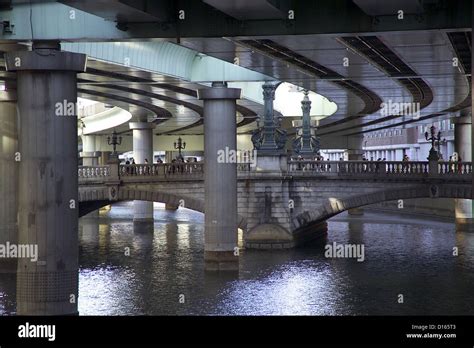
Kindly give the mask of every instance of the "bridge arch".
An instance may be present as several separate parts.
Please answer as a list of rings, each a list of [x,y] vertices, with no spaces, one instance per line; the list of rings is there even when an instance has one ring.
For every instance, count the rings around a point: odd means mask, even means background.
[[[419,184],[403,188],[378,190],[370,193],[354,195],[340,198],[332,197],[327,198],[324,203],[320,204],[316,209],[307,210],[293,218],[291,222],[293,226],[294,230],[302,229],[316,223],[324,221],[338,214],[347,210],[364,206],[383,202],[403,199],[426,198],[447,198],[472,199],[473,195],[473,191],[472,186],[464,184],[444,184],[440,185],[434,184]]]
[[[199,212],[204,213],[204,201],[189,196],[179,195],[168,192],[146,190],[129,187],[120,187],[117,191],[116,187],[111,186],[109,187],[98,187],[79,189],[79,218],[93,211],[101,208],[105,206],[124,201],[138,200],[163,203],[176,206],[181,206],[185,208]],[[247,219],[238,214],[238,228],[245,231],[247,227]]]

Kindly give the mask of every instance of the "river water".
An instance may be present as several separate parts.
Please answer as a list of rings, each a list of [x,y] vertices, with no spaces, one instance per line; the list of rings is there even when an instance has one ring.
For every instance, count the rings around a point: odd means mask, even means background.
[[[291,250],[265,251],[242,250],[240,258],[240,270],[238,274],[216,274],[204,272],[203,251],[204,218],[202,214],[182,208],[176,211],[166,211],[163,205],[155,204],[154,233],[136,233],[133,229],[131,202],[117,204],[109,211],[96,218],[85,217],[80,220],[80,285],[79,310],[81,315],[402,315],[474,315],[474,234],[456,233],[453,223],[366,211],[363,217],[350,217],[344,213],[329,220],[327,241]],[[326,258],[324,244],[335,243],[364,244],[365,260],[361,263],[352,258]],[[0,314],[14,314],[14,278],[10,275],[0,275]],[[458,247],[458,256],[453,256],[453,247]]]

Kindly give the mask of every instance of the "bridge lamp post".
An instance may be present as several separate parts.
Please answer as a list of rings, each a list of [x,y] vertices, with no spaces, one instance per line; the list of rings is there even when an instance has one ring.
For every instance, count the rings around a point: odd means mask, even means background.
[[[174,142],[174,148],[178,150],[179,154],[178,155],[178,159],[183,159],[182,153],[180,152],[186,148],[186,142],[183,142],[180,136],[177,140],[177,142]]]
[[[113,147],[113,151],[112,155],[113,157],[117,157],[116,147],[117,145],[121,145],[122,141],[122,137],[117,135],[116,131],[114,130],[112,134],[112,136],[108,136],[107,139],[107,141],[108,145],[112,145]]]
[[[281,129],[282,118],[276,119],[274,113],[273,102],[275,98],[275,91],[281,82],[267,82],[262,85],[264,104],[264,109],[263,120],[257,117],[257,129],[253,131],[251,139],[255,149],[259,151],[259,154],[263,154],[271,156],[283,154],[287,136],[286,131]],[[263,124],[260,128],[260,123],[262,121]]]
[[[437,144],[437,150],[440,157],[441,159],[441,145],[445,145],[447,142],[446,138],[442,138],[444,139],[438,139]]]
[[[425,138],[427,141],[431,141],[431,148],[429,152],[428,160],[431,161],[438,161],[439,159],[439,155],[435,148],[437,140],[439,144],[439,142],[441,138],[441,133],[439,130],[437,134],[436,133],[435,127],[434,125],[430,127],[430,133],[426,132],[425,133]]]
[[[296,154],[304,156],[313,156],[319,152],[320,148],[319,140],[314,136],[311,133],[312,128],[316,128],[311,126],[311,115],[310,117],[311,103],[312,103],[309,98],[309,91],[304,89],[304,97],[301,102],[302,116],[302,120],[301,135],[296,137],[293,141],[293,149]]]

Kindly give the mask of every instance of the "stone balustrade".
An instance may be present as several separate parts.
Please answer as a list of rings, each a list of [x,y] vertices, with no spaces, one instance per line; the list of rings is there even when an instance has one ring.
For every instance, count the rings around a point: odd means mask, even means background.
[[[428,175],[429,169],[429,162],[422,162],[382,161],[297,161],[289,161],[289,173],[308,172],[312,175],[325,174],[350,175],[362,175],[366,174],[375,175],[379,174],[394,175],[419,176]]]
[[[430,162],[426,161],[411,161],[407,162],[401,161],[317,161],[293,160],[288,162],[288,174],[327,175],[351,176],[376,175],[413,177],[436,176],[467,176],[472,175],[472,162],[438,162],[437,173],[430,173]]]
[[[78,171],[78,175],[79,179],[84,178],[89,178],[106,177],[110,176],[110,167],[109,165],[105,165],[103,166],[79,166]]]
[[[407,162],[399,161],[318,161],[289,159],[285,175],[298,175],[321,177],[346,177],[367,179],[371,177],[380,179],[388,177],[412,179],[429,177],[446,179],[451,177],[455,179],[463,178],[468,179],[472,177],[472,162],[439,162],[431,163],[427,161],[411,161]],[[120,165],[117,171],[119,178],[112,178],[112,165],[86,167],[81,165],[78,172],[80,182],[103,181],[111,180],[138,181],[138,182],[168,180],[201,180],[204,169],[204,162],[185,163],[139,164],[129,165]],[[238,163],[237,169],[241,175],[251,175],[257,169],[249,163]]]
[[[127,177],[159,177],[166,178],[170,176],[194,176],[203,174],[204,162],[192,162],[190,163],[172,163],[148,164],[120,165],[119,172],[120,177],[126,178]]]
[[[439,162],[438,167],[439,165],[438,173],[441,175],[472,175],[472,162]]]

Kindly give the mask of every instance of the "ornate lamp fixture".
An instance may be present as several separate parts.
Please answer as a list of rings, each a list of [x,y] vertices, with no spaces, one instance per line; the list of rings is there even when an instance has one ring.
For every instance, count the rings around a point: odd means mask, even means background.
[[[301,102],[303,115],[302,116],[302,131],[301,136],[297,136],[293,141],[293,149],[296,154],[303,156],[305,155],[312,156],[318,153],[320,149],[320,144],[319,139],[311,134],[311,119],[310,114],[311,106],[311,102],[308,96],[309,92],[308,90],[304,90],[304,97]]]
[[[116,131],[114,130],[112,134],[112,135],[107,137],[107,141],[108,145],[112,145],[113,147],[113,155],[116,155],[116,147],[117,145],[121,145],[122,141],[122,137],[117,135]]]
[[[186,142],[183,142],[180,136],[177,140],[177,143],[175,140],[174,144],[174,148],[178,150],[179,153],[177,158],[179,159],[183,159],[182,153],[180,152],[186,148]]]
[[[427,159],[430,161],[438,161],[439,159],[439,153],[435,150],[435,146],[436,142],[441,140],[441,134],[440,130],[436,135],[436,129],[434,125],[433,124],[430,128],[430,134],[427,132],[425,132],[425,138],[427,141],[431,141],[431,148],[429,152],[429,155]]]
[[[257,119],[257,128],[252,135],[252,141],[255,149],[259,150],[259,153],[269,154],[270,155],[283,153],[287,137],[286,131],[281,129],[281,119],[275,120],[273,106],[273,101],[275,98],[275,91],[279,84],[279,83],[266,82],[262,87],[263,89],[264,105],[263,126],[260,128],[260,119]]]

